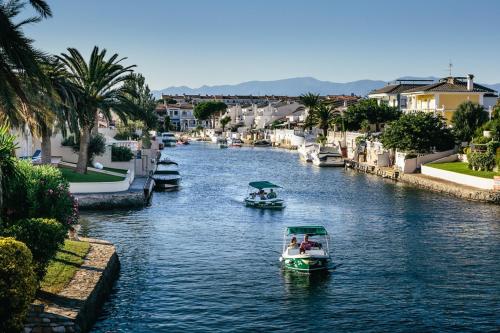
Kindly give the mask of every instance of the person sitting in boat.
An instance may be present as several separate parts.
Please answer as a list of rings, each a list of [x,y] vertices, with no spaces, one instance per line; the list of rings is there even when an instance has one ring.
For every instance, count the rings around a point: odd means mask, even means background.
[[[314,247],[318,246],[318,243],[311,241],[309,241],[309,235],[304,235],[304,240],[301,242],[299,254],[305,253],[306,250],[311,250],[312,247]]]
[[[271,190],[270,188],[270,191],[267,196],[268,199],[273,199],[277,197],[276,191],[275,193],[272,188]]]
[[[259,194],[261,200],[265,200],[266,198],[266,192],[262,189],[261,189],[258,194]]]
[[[291,238],[290,243],[288,246],[288,249],[294,249],[298,248],[297,240],[295,236]]]

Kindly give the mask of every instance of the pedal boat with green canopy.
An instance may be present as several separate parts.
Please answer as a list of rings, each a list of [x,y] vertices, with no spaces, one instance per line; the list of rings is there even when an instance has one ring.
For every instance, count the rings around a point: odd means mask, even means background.
[[[328,231],[322,226],[289,226],[284,230],[283,251],[280,260],[286,269],[296,271],[307,273],[326,270],[330,261]],[[308,245],[301,249],[301,242],[307,234],[308,238]],[[290,241],[295,237],[297,242],[294,244]]]
[[[248,184],[250,189],[248,195],[245,199],[246,206],[251,207],[265,209],[282,209],[286,207],[283,199],[277,197],[278,195],[276,189],[282,188],[277,185],[267,181],[255,181]],[[252,189],[256,189],[259,191],[256,192]],[[270,190],[267,193],[266,190]]]

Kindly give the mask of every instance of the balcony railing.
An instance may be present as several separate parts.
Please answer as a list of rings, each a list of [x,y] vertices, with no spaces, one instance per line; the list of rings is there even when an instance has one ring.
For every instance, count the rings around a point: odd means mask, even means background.
[[[412,108],[402,108],[401,110],[405,113],[425,112],[432,113],[436,115],[440,115],[444,116],[444,112],[446,111],[450,111],[451,110],[446,110],[443,108],[416,108],[418,109]]]

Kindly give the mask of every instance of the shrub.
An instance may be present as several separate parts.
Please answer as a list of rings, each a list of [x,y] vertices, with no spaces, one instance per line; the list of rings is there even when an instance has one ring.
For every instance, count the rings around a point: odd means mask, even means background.
[[[472,152],[467,154],[469,164],[469,168],[476,170],[480,170],[489,171],[493,170],[498,163],[497,150],[500,146],[500,142],[496,141],[491,141],[487,144],[487,148],[485,152]]]
[[[33,265],[39,280],[41,280],[45,274],[49,262],[55,255],[58,249],[63,243],[67,233],[67,229],[55,219],[32,218],[34,219],[25,219],[17,221],[3,232],[8,236],[13,237],[17,240],[25,243],[32,253],[33,259]]]
[[[75,137],[72,135],[65,138],[61,141],[61,145],[63,146],[67,146],[72,147],[76,146],[76,144]]]
[[[88,150],[88,162],[90,166],[95,156],[100,155],[101,155],[105,152],[106,146],[106,141],[103,135],[101,133],[91,136],[89,143]],[[74,153],[79,152],[80,147],[79,146],[79,142],[76,142],[74,146],[73,145],[73,149]]]
[[[36,280],[32,265],[32,256],[26,245],[11,238],[0,238],[0,332],[18,332],[22,330],[24,320],[30,304],[34,297],[37,286]]]
[[[28,161],[16,161],[17,176],[10,178],[6,185],[5,202],[4,204],[5,212],[4,216],[10,221],[26,218],[34,218],[38,217],[53,218],[57,220],[67,227],[78,222],[78,205],[76,200],[69,192],[69,183],[63,177],[60,170],[52,166],[43,165],[41,166],[34,166]]]
[[[112,161],[121,162],[127,162],[131,160],[134,156],[134,155],[130,148],[126,147],[121,147],[112,145]]]

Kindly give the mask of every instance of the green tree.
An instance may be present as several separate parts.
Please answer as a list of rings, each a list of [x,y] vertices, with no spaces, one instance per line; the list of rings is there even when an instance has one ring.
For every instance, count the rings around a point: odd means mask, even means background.
[[[78,50],[68,47],[68,53],[62,53],[59,58],[65,66],[70,81],[76,88],[75,105],[72,109],[71,116],[78,125],[78,129],[73,130],[79,131],[80,143],[76,173],[87,173],[88,157],[88,148],[91,131],[95,124],[98,111],[102,113],[106,118],[111,119],[111,110],[126,122],[128,114],[132,112],[129,103],[122,102],[130,92],[122,83],[127,80],[135,65],[124,66],[120,63],[127,58],[118,59],[118,54],[114,54],[106,60],[106,49],[100,50],[95,46],[87,63]]]
[[[25,123],[29,128],[32,134],[41,138],[42,164],[50,164],[51,160],[51,137],[55,128],[58,127],[66,135],[66,122],[67,110],[74,103],[73,92],[73,86],[67,79],[66,73],[62,64],[54,59],[48,59],[42,65],[42,69],[47,79],[47,84],[40,83],[38,86],[30,86],[26,89],[28,102],[26,107],[30,114],[25,119]]]
[[[470,142],[476,131],[479,128],[488,121],[488,114],[481,105],[468,101],[467,101],[460,104],[457,109],[454,113],[451,122],[453,126],[453,132],[458,140],[465,142]]]
[[[225,130],[225,126],[231,121],[231,117],[227,116],[224,117],[220,119],[220,123],[222,127],[222,131],[224,132]]]
[[[337,117],[337,112],[329,105],[323,104],[325,103],[321,103],[313,109],[308,115],[309,119],[309,123],[323,130],[323,136],[326,138],[328,134],[328,130],[334,125],[336,117]]]
[[[124,83],[124,92],[122,97],[120,98],[123,104],[122,108],[129,107],[129,117],[134,120],[139,120],[143,122],[145,132],[158,128],[158,117],[155,111],[156,107],[156,103],[148,85],[145,83],[145,79],[142,74],[132,73]]]
[[[36,84],[40,81],[45,81],[44,74],[40,66],[40,61],[45,55],[33,46],[33,40],[29,39],[24,33],[22,28],[29,24],[36,23],[52,15],[50,8],[46,2],[42,0],[32,0],[28,1],[14,0],[8,1],[0,0],[0,7],[0,112],[0,120],[4,121],[9,120],[13,125],[17,125],[15,121],[21,119],[23,109],[18,106],[19,101],[27,103],[27,98],[25,88],[22,83],[20,73],[29,80],[29,84]],[[38,16],[25,18],[16,23],[14,21],[28,4],[37,12]]]
[[[212,126],[215,127],[215,118],[221,114],[227,109],[227,105],[225,103],[217,101],[209,101],[205,102],[201,102],[196,105],[193,111],[194,116],[199,120],[205,120],[212,119]]]
[[[356,131],[362,129],[364,124],[367,122],[370,124],[374,124],[377,132],[380,131],[380,125],[397,119],[401,116],[401,112],[394,107],[390,107],[385,104],[378,105],[377,101],[374,99],[364,99],[356,104],[349,106],[343,115],[343,118],[346,129]]]
[[[455,146],[454,136],[444,120],[441,116],[436,116],[431,113],[421,112],[403,114],[399,119],[390,123],[381,136],[381,141],[385,148],[392,149],[396,149],[407,152],[424,153],[431,152],[434,148],[438,151],[442,151],[451,149]]]
[[[300,103],[304,105],[308,110],[308,115],[306,118],[304,125],[305,128],[312,128],[314,125],[313,117],[312,114],[317,107],[321,104],[321,99],[319,95],[320,94],[314,94],[310,92],[300,96],[299,99]]]

